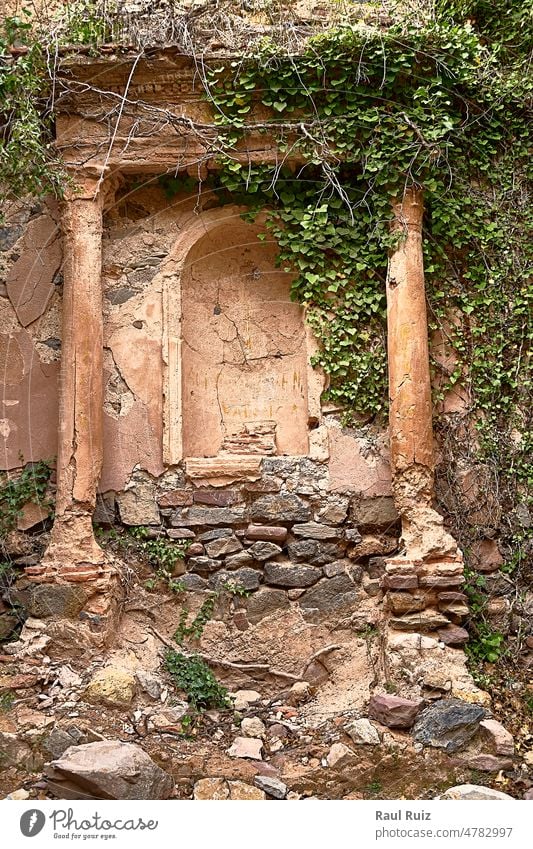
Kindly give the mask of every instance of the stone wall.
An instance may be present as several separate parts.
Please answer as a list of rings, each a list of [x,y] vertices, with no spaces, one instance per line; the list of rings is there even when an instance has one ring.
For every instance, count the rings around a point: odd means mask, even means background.
[[[387,431],[368,424],[358,429],[342,427],[340,411],[321,402],[326,377],[310,365],[316,346],[299,307],[289,300],[290,276],[276,267],[276,244],[258,238],[262,226],[243,223],[238,206],[220,206],[210,190],[168,198],[156,178],[140,185],[124,181],[106,213],[103,246],[104,373],[104,462],[96,521],[148,526],[151,534],[190,542],[182,580],[189,591],[203,591],[230,582],[249,592],[235,613],[235,626],[243,630],[271,612],[292,608],[308,622],[369,624],[386,613],[397,630],[446,631],[448,642],[460,642],[455,628],[466,616],[460,567],[441,557],[419,566],[389,559],[398,551],[399,521],[393,505]],[[20,465],[19,450],[26,461],[54,455],[57,415],[55,381],[60,350],[59,307],[61,248],[54,205],[16,213],[2,233],[7,272],[3,310],[8,319],[4,336],[8,381],[4,395],[4,459],[7,469]],[[48,375],[48,399],[42,403],[35,381],[41,381]],[[13,352],[28,349],[19,369]]]
[[[121,522],[127,525],[151,525],[153,534],[188,541],[189,547],[180,579],[189,591],[217,590],[229,583],[249,591],[234,618],[235,627],[243,630],[275,611],[288,609],[292,601],[306,622],[327,622],[333,626],[369,623],[367,599],[382,600],[380,580],[385,571],[384,556],[398,549],[399,520],[390,495],[371,498],[358,494],[330,493],[328,466],[306,458],[264,457],[255,474],[245,473],[230,486],[218,487],[206,485],[208,481],[191,481],[182,470],[170,471],[154,482],[139,472],[131,479],[130,488],[116,496],[116,506]],[[114,505],[109,496],[100,501],[97,518],[109,521],[114,515]]]
[[[57,205],[52,202],[46,204],[36,203],[13,207],[0,229],[0,371],[2,386],[0,401],[0,469],[14,469],[25,463],[41,459],[53,459],[57,451],[57,391],[61,338],[61,270],[62,252]]]

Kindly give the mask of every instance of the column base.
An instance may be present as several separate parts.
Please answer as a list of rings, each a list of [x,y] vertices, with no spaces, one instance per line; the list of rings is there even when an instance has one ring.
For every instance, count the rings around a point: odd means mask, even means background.
[[[36,623],[42,623],[42,633],[47,637],[47,653],[56,644],[58,654],[75,646],[89,651],[105,647],[110,643],[116,631],[125,594],[123,577],[127,566],[100,547],[94,537],[90,515],[70,515],[56,519],[50,544],[40,563],[26,568],[24,579],[19,583],[18,594],[21,603],[29,614],[28,628],[24,628],[21,637],[24,642],[25,632],[39,630]]]

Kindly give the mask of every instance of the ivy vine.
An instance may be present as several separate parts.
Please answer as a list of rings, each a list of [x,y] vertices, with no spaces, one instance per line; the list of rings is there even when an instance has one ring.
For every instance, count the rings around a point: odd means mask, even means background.
[[[343,406],[349,420],[366,421],[386,410],[385,277],[391,242],[391,201],[412,184],[423,189],[425,205],[424,249],[431,332],[440,332],[448,351],[447,364],[434,360],[439,396],[461,385],[478,426],[481,456],[497,456],[501,471],[509,470],[518,483],[532,479],[526,421],[531,385],[526,356],[531,336],[530,244],[523,238],[531,229],[529,128],[532,81],[527,72],[532,13],[510,0],[494,4],[456,1],[436,4],[436,17],[422,26],[396,25],[385,31],[344,26],[310,38],[302,54],[290,55],[265,38],[255,54],[228,64],[213,64],[208,74],[209,93],[226,148],[218,178],[219,187],[250,207],[251,216],[266,205],[270,210],[267,225],[280,245],[279,263],[293,274],[292,297],[305,305],[310,322],[322,345],[317,360],[330,378],[329,398]],[[283,160],[277,169],[239,162],[235,153],[251,131],[276,139]],[[514,428],[523,435],[516,441],[508,437]],[[506,27],[497,26],[502,14]]]
[[[64,179],[63,171],[53,149],[53,117],[51,109],[45,46],[35,35],[32,28],[31,12],[25,8],[19,16],[7,17],[0,21],[0,186],[7,197],[22,198],[28,195],[41,196],[51,193],[61,197]]]

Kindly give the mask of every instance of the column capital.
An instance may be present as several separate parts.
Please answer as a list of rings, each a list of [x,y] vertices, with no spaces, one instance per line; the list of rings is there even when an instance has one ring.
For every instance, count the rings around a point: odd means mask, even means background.
[[[68,203],[78,201],[96,201],[104,207],[108,202],[109,197],[114,197],[119,181],[119,175],[108,166],[98,166],[94,164],[83,168],[67,167],[67,174],[69,178],[69,183],[65,190],[64,200]]]

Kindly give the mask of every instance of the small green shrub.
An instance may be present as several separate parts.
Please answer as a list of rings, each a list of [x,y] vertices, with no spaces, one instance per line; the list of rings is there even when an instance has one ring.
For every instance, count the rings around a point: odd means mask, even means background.
[[[203,659],[198,656],[188,656],[170,649],[165,656],[165,666],[179,689],[185,692],[188,702],[194,710],[201,710],[213,708],[229,708],[230,704],[227,689],[218,682],[210,668]]]
[[[22,514],[22,509],[26,503],[32,502],[46,508],[50,512],[51,504],[46,495],[47,488],[51,473],[51,464],[45,460],[26,465],[18,477],[12,477],[4,474],[1,479],[0,486],[0,540],[6,537],[8,533],[16,527],[17,521]]]
[[[222,584],[222,589],[231,595],[235,597],[245,598],[250,596],[252,590],[250,590],[232,580],[229,580]]]
[[[465,648],[468,657],[473,661],[485,661],[491,663],[495,663],[506,654],[505,637],[502,633],[491,629],[486,623],[481,622],[476,625],[475,632],[468,643]]]
[[[7,691],[0,694],[0,712],[7,712],[12,709],[15,699],[14,695],[11,691]]]
[[[374,796],[379,796],[383,790],[383,786],[381,781],[379,778],[375,778],[367,785],[366,790],[367,795]]]
[[[131,527],[128,532],[131,537],[136,541],[137,547],[147,558],[151,564],[168,572],[171,573],[179,561],[183,560],[189,544],[186,540],[182,540],[170,541],[164,537],[150,538],[150,529],[144,526]]]
[[[185,639],[199,640],[203,633],[206,624],[211,619],[218,596],[218,592],[212,592],[206,599],[201,606],[198,612],[190,625],[187,625],[187,619],[189,614],[189,610],[185,605],[181,610],[179,622],[178,626],[173,636],[174,641],[179,645],[182,646]]]

